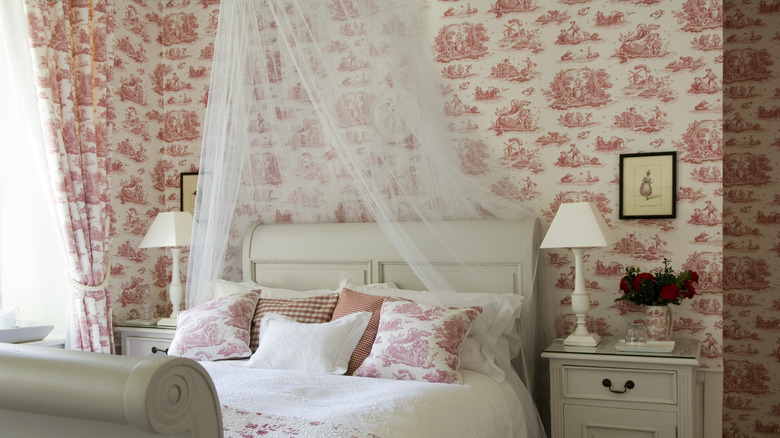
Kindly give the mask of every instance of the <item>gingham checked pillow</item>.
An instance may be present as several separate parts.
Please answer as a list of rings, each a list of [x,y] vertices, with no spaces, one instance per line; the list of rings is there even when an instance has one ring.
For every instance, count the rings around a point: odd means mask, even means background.
[[[322,323],[330,321],[334,310],[338,301],[338,293],[329,294],[305,298],[289,299],[263,299],[262,295],[256,307],[252,323],[250,339],[250,348],[252,352],[256,351],[259,345],[260,338],[261,322],[264,315],[268,313],[277,313],[292,318],[298,322],[303,323]]]
[[[354,291],[345,287],[340,293],[338,303],[333,313],[334,320],[347,316],[354,313],[363,311],[372,313],[370,320],[351,356],[346,374],[351,376],[369,355],[375,340],[380,320],[380,314],[385,297],[365,294]]]

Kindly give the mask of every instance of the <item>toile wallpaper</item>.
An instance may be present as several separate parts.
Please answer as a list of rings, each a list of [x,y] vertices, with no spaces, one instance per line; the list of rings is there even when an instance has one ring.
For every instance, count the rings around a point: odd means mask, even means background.
[[[780,212],[773,171],[778,160],[776,130],[769,127],[778,117],[777,64],[770,50],[776,42],[780,1],[648,0],[419,0],[419,12],[430,17],[435,28],[429,39],[430,55],[439,67],[443,108],[463,172],[506,199],[531,204],[548,225],[563,201],[594,201],[620,240],[612,248],[589,251],[585,266],[592,302],[588,329],[604,336],[621,336],[629,322],[643,318],[642,310],[613,300],[619,295],[618,283],[627,265],[653,271],[668,257],[675,269],[695,269],[701,276],[696,296],[673,308],[673,336],[700,339],[703,368],[724,369],[724,436],[780,436],[780,403],[776,402],[780,363],[780,297],[770,286],[780,264]],[[139,317],[142,285],[151,285],[159,314],[168,314],[167,287],[170,276],[170,252],[137,247],[157,212],[179,209],[179,172],[197,171],[219,6],[219,0],[121,0],[116,2],[114,155],[112,164],[114,253],[111,282],[115,321]],[[675,219],[618,219],[619,154],[677,151],[677,214]],[[270,222],[301,220],[299,215],[315,213],[320,221],[361,220],[343,212],[349,200],[335,208],[313,204],[303,213],[286,205],[299,188],[268,177],[266,201],[256,220]],[[556,336],[564,336],[574,323],[567,298],[573,288],[573,260],[569,251],[549,251],[542,263],[552,284]],[[324,0],[311,7],[312,23],[331,23],[344,28],[344,43],[331,46],[358,66],[369,59],[350,60],[347,46],[360,40],[361,29],[350,25],[349,10]],[[307,147],[300,166],[317,176],[316,163],[334,159],[326,143],[315,142]],[[295,116],[304,128],[304,102],[290,89],[290,111],[279,111],[279,117]],[[239,256],[230,253],[225,278],[240,279]],[[273,155],[260,157],[272,164]]]

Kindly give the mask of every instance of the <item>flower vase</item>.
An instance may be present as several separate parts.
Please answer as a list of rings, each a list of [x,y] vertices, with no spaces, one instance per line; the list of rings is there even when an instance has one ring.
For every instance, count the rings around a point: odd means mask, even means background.
[[[646,306],[646,318],[645,322],[646,332],[646,339],[649,341],[669,341],[670,339],[672,321],[671,316],[671,310],[669,306]]]

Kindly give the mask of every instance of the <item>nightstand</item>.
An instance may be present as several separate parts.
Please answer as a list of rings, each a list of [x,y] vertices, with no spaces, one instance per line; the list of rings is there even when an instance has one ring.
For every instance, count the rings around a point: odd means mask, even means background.
[[[167,351],[175,334],[175,328],[149,327],[120,326],[115,327],[116,332],[120,334],[121,340],[121,354],[131,356],[146,357],[157,354],[161,351]]]
[[[697,438],[700,429],[701,414],[696,395],[696,371],[699,364],[699,340],[676,340],[675,349],[668,353],[626,352],[615,349],[616,340],[604,341],[597,347],[576,347],[564,346],[562,341],[557,341],[544,350],[542,357],[550,360],[551,438]]]
[[[28,342],[23,343],[22,345],[27,345],[47,347],[54,348],[65,349],[65,341],[64,337],[53,336],[49,336],[41,340]]]

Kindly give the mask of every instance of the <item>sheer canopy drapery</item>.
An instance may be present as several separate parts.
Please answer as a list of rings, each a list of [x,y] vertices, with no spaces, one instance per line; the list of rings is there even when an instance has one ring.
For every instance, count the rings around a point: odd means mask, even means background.
[[[197,304],[211,298],[207,285],[223,274],[224,258],[238,258],[235,249],[241,234],[251,222],[333,222],[378,221],[407,260],[425,260],[394,224],[410,220],[426,221],[488,217],[521,218],[529,214],[523,206],[503,200],[464,174],[457,161],[460,150],[451,142],[441,113],[442,101],[430,55],[425,51],[431,34],[424,19],[396,2],[334,0],[327,2],[298,1],[230,2],[221,5],[209,96],[205,120],[194,238],[188,279],[187,306]],[[447,289],[436,270],[424,263],[412,263],[417,274],[431,289]],[[458,239],[444,230],[432,229],[453,251],[468,259],[467,250],[458,248]]]
[[[110,2],[67,2],[40,0],[25,0],[25,5],[36,86],[48,167],[57,215],[68,261],[68,272],[71,297],[66,340],[67,348],[106,353],[113,353],[111,298],[106,279],[109,275],[110,205],[109,161],[108,152],[111,139],[112,121],[111,93],[110,89],[113,61],[110,39],[113,33],[113,7]]]
[[[190,253],[186,303],[189,308],[212,298],[212,282],[238,263],[241,236],[251,222],[347,222],[376,221],[425,285],[431,290],[451,290],[422,249],[414,245],[397,224],[401,221],[422,221],[431,225],[430,232],[479,277],[479,268],[469,264],[469,251],[459,243],[458,236],[439,226],[433,227],[433,221],[494,217],[517,220],[530,214],[523,206],[499,198],[460,168],[458,154],[467,153],[452,142],[442,112],[442,99],[428,42],[434,39],[428,20],[400,1],[358,0],[313,1],[309,0],[238,0],[221,3],[204,131],[195,214],[196,224]],[[534,325],[533,317],[522,323]]]

